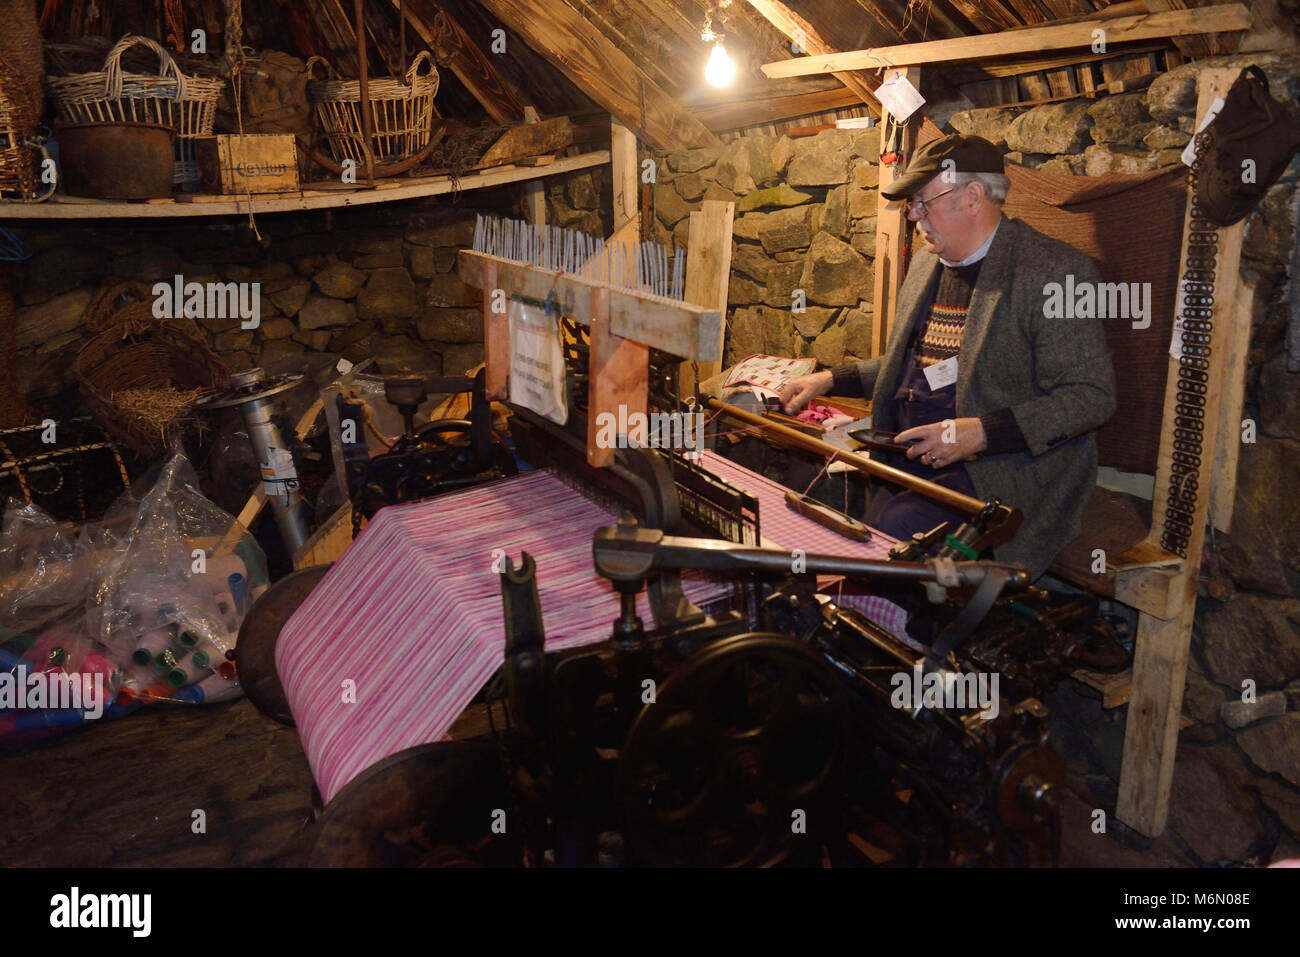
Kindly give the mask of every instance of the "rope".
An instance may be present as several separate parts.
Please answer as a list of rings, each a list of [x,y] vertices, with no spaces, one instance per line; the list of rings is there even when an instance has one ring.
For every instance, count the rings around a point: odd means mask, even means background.
[[[242,149],[245,142],[245,133],[242,115],[242,75],[246,65],[246,58],[242,42],[242,29],[243,25],[241,0],[225,0],[227,14],[225,36],[225,57],[231,73],[231,84],[235,103],[238,132]],[[248,203],[248,216],[249,226],[260,245],[265,241],[257,226],[254,215],[251,185],[245,181],[245,192]]]

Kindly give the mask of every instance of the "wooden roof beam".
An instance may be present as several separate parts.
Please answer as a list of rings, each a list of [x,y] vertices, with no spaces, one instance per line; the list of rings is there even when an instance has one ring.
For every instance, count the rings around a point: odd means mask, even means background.
[[[1216,32],[1243,31],[1251,26],[1251,13],[1243,4],[1229,3],[1199,9],[1095,19],[1066,24],[1026,28],[990,34],[825,55],[814,55],[766,64],[762,68],[765,75],[775,78],[812,75],[894,66],[974,60],[1051,50],[1060,50],[1092,46],[1094,30],[1104,30],[1107,44]]]
[[[809,23],[778,0],[748,0],[746,1],[784,35],[793,40],[798,37],[800,43],[812,56],[820,58],[839,55],[823,40]],[[881,113],[881,106],[873,91],[881,82],[873,77],[864,77],[848,71],[818,71],[831,72],[849,89],[859,96],[872,114],[879,117]],[[763,72],[770,77],[775,76],[767,70],[769,65],[764,65]]]
[[[632,61],[567,3],[555,2],[543,5],[525,0],[480,0],[480,6],[524,39],[529,46],[559,68],[570,81],[629,128],[638,131],[654,147],[664,149],[720,145],[718,140],[708,129],[652,81]]]
[[[508,125],[523,122],[526,103],[500,75],[488,56],[476,45],[449,12],[433,0],[391,0],[438,59],[447,63],[454,74],[497,124]],[[437,25],[439,15],[446,28],[440,33]]]

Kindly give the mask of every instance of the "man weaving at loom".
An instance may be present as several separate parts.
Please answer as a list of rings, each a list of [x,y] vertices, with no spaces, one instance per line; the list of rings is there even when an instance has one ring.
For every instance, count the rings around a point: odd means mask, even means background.
[[[1097,475],[1097,451],[1091,434],[1115,412],[1114,375],[1101,320],[1046,317],[1046,286],[1073,278],[1074,287],[1101,281],[1095,265],[1085,254],[1002,213],[1008,185],[1001,154],[993,144],[976,136],[952,135],[931,141],[917,150],[904,175],[881,191],[889,200],[902,200],[926,247],[914,254],[899,295],[897,316],[884,356],[793,379],[780,396],[787,411],[796,412],[818,395],[872,396],[873,426],[897,433],[897,443],[912,443],[905,455],[889,454],[886,463],[975,498],[995,498],[1021,509],[1025,520],[1016,538],[997,549],[998,559],[1023,562],[1037,579],[1063,545],[1079,534],[1079,518]],[[964,517],[911,491],[878,487],[864,517],[867,524],[900,539]]]

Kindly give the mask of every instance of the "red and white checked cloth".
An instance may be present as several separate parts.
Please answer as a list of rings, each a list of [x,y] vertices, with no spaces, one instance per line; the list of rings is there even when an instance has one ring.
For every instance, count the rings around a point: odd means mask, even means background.
[[[616,513],[593,503],[549,471],[538,471],[427,501],[382,509],[281,630],[276,649],[276,667],[317,784],[326,803],[357,774],[384,758],[412,746],[439,740],[501,664],[505,645],[497,558],[503,553],[516,561],[525,549],[536,559],[538,589],[548,650],[560,650],[607,640],[618,612],[618,598],[609,582],[594,573],[591,552],[594,529],[615,522]],[[806,550],[878,555],[889,545],[851,543],[784,508],[782,487],[711,454],[705,466],[759,496],[763,538]],[[726,584],[685,576],[684,593],[699,606],[725,595]],[[639,613],[651,620],[643,593]]]

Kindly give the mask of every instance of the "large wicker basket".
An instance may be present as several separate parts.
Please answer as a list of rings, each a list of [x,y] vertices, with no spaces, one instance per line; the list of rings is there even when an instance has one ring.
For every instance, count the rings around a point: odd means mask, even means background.
[[[109,51],[102,71],[65,76],[47,76],[47,86],[57,100],[61,117],[69,123],[108,123],[131,122],[158,123],[169,126],[176,132],[174,183],[189,186],[198,183],[198,168],[194,156],[194,137],[212,134],[217,102],[224,87],[224,79],[184,75],[167,51],[154,41],[145,37],[126,35]],[[159,57],[158,76],[124,73],[120,63],[123,52],[136,45],[144,45]]]
[[[82,347],[72,367],[87,409],[112,434],[146,459],[154,459],[165,453],[171,441],[186,428],[192,404],[161,421],[155,416],[142,414],[136,406],[128,406],[122,397],[125,390],[168,389],[180,393],[223,386],[228,379],[228,370],[207,345],[201,333],[191,320],[143,318],[130,291],[123,289],[128,305],[118,313],[126,318],[111,321]]]
[[[371,147],[376,163],[397,162],[416,154],[428,144],[433,126],[433,101],[441,80],[431,55],[427,50],[417,54],[403,78],[380,77],[368,80],[368,91],[371,102],[372,130]],[[335,75],[333,79],[311,81],[308,86],[329,152],[338,163],[351,159],[362,169],[365,163],[360,106],[360,84],[358,80],[341,80]],[[309,78],[317,62],[325,64],[330,73],[335,72],[321,56],[308,59],[306,68]],[[420,70],[426,64],[430,71],[423,75]]]
[[[29,201],[47,197],[53,189],[45,190],[45,197],[39,197],[41,148],[33,141],[38,119],[28,91],[21,78],[4,60],[0,60],[0,197],[9,197]]]

